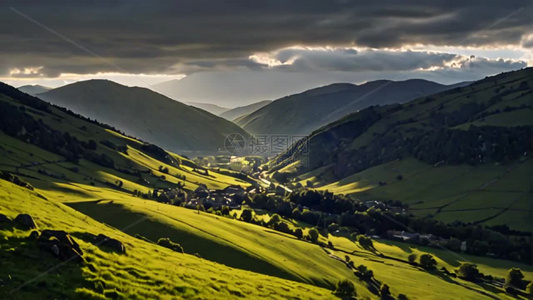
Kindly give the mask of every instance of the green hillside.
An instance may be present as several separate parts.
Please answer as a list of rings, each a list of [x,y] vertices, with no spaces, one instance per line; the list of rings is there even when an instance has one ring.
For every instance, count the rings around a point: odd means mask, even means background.
[[[236,120],[237,124],[252,134],[272,134],[307,135],[313,131],[348,114],[373,105],[383,105],[395,103],[403,103],[418,97],[431,94],[445,90],[451,87],[424,80],[410,80],[398,82],[383,80],[378,80],[359,85],[344,83],[334,84],[306,91],[302,93],[283,97],[251,113]]]
[[[40,230],[51,229],[67,231],[81,247],[84,259],[84,263],[76,263],[72,261],[62,262],[38,247],[36,242],[29,237],[30,231],[2,226],[0,230],[0,295],[1,299],[56,298],[72,299],[76,298],[95,299],[117,298],[126,299],[169,299],[173,298],[196,299],[246,298],[255,299],[268,297],[279,298],[287,297],[305,299],[332,298],[331,292],[323,288],[232,268],[187,254],[177,253],[152,243],[135,238],[129,234],[138,222],[119,229],[103,224],[75,211],[54,198],[41,196],[37,193],[0,180],[0,213],[14,219],[19,213],[28,213],[33,217]],[[126,247],[126,254],[115,253],[103,246],[95,245],[91,237],[101,234],[120,240]]]
[[[271,174],[284,173],[301,184],[338,193],[350,194],[362,200],[398,200],[409,205],[409,212],[422,217],[429,216],[446,222],[461,221],[492,225],[506,224],[512,228],[531,232],[531,194],[532,190],[531,163],[528,157],[532,149],[533,101],[533,69],[529,68],[488,78],[469,85],[422,98],[400,105],[393,105],[369,108],[347,116],[312,133],[307,142],[294,145],[292,149],[271,161],[269,165]]]
[[[215,153],[224,148],[224,141],[227,135],[234,133],[238,133],[244,136],[249,136],[246,132],[231,122],[198,108],[186,105],[145,88],[123,86],[113,82],[104,80],[89,80],[64,86],[38,95],[42,99],[71,110],[82,115],[119,128],[127,134],[158,145],[172,151],[182,153]]]

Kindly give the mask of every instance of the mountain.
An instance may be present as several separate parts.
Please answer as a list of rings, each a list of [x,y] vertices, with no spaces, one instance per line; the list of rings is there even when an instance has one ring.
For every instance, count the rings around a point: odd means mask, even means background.
[[[90,80],[72,84],[55,89],[39,95],[39,97],[51,103],[65,107],[77,113],[121,129],[128,134],[149,142],[157,144],[169,150],[182,153],[188,151],[213,153],[224,147],[224,141],[227,135],[233,133],[238,133],[244,136],[249,136],[246,132],[231,122],[202,110],[179,102],[145,88],[123,86],[114,82],[105,80]]]
[[[77,299],[138,298],[235,299],[291,298],[298,299],[340,299],[332,291],[347,279],[352,282],[359,298],[378,299],[379,284],[386,283],[394,295],[404,299],[446,298],[457,299],[501,298],[505,291],[501,283],[510,268],[520,268],[525,278],[533,278],[532,265],[508,260],[476,256],[385,239],[373,240],[370,249],[353,239],[363,232],[346,222],[352,215],[376,231],[384,222],[378,209],[361,211],[363,203],[342,197],[333,202],[331,192],[317,199],[314,191],[295,192],[284,198],[263,192],[246,199],[246,209],[208,206],[212,199],[203,205],[189,205],[194,191],[204,184],[210,192],[230,187],[227,197],[234,201],[240,199],[235,186],[248,187],[267,184],[240,173],[211,168],[206,171],[187,158],[122,134],[110,126],[91,120],[0,83],[0,269],[0,299],[29,299],[58,298]],[[436,275],[410,263],[408,256],[430,253],[444,270],[453,270],[465,260],[475,264],[485,276],[486,286],[467,282],[458,276]],[[323,209],[342,207],[342,214],[327,214],[305,208],[300,213],[296,200],[308,195],[311,204],[324,203]],[[497,232],[475,227],[479,239],[489,240],[491,248],[501,251],[505,244]],[[504,242],[513,241],[511,254],[518,249],[529,254],[527,237],[505,236]],[[360,279],[361,273],[364,269],[371,270],[370,279]],[[412,219],[414,226],[429,223],[424,219]],[[323,220],[308,222],[315,216],[328,216]],[[259,205],[266,207],[256,213],[249,210]],[[245,221],[246,211],[252,219]],[[406,215],[395,214],[405,221]],[[217,201],[229,201],[226,197]]]
[[[238,120],[237,124],[252,134],[271,134],[306,135],[319,128],[350,113],[375,105],[383,105],[395,103],[403,103],[418,97],[427,95],[448,89],[448,86],[420,79],[413,79],[398,82],[383,80],[369,82],[361,85],[355,85],[347,83],[339,83],[317,88],[279,99]]]
[[[202,103],[190,102],[186,102],[186,104],[199,108],[208,112],[215,115],[219,115],[229,110],[230,110],[230,108],[222,107],[214,104],[208,103]]]
[[[416,215],[433,217],[441,221],[452,222],[456,220],[493,225],[506,225],[515,229],[533,231],[530,220],[531,178],[528,174],[533,166],[533,161],[528,157],[533,149],[533,67],[484,79],[462,87],[419,98],[403,104],[394,104],[377,107],[370,107],[344,117],[313,132],[308,138],[300,141],[270,162],[269,171],[274,178],[284,181],[292,178],[297,183],[337,193],[351,194],[363,200],[399,201],[409,205],[409,210]]]
[[[52,89],[52,88],[40,85],[26,85],[18,87],[18,91],[19,90],[30,95],[34,96],[38,94],[46,92]]]
[[[269,100],[266,100],[244,106],[237,107],[224,112],[220,114],[219,115],[219,116],[228,120],[233,121],[237,119],[245,116],[271,103],[273,101]]]

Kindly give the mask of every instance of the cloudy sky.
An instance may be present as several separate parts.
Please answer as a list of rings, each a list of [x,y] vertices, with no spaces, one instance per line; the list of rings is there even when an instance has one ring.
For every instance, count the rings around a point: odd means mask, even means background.
[[[289,0],[247,1],[194,0],[186,1],[135,1],[4,1],[0,1],[0,80],[13,85],[38,84],[55,87],[80,80],[107,78],[130,86],[143,86],[170,93],[179,100],[217,103],[224,106],[238,106],[265,99],[273,99],[310,88],[335,82],[360,83],[377,79],[405,80],[411,78],[423,78],[446,84],[476,79],[506,71],[533,66],[533,1],[440,1],[341,1]]]

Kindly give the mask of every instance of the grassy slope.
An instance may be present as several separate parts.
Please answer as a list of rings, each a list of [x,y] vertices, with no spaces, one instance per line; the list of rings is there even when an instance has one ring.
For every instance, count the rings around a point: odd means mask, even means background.
[[[82,265],[67,263],[56,268],[60,262],[48,254],[39,250],[35,244],[26,238],[30,232],[18,230],[0,230],[0,278],[2,282],[0,289],[0,299],[18,299],[59,297],[72,298],[86,296],[95,299],[102,298],[104,292],[95,288],[100,282],[105,288],[106,293],[116,289],[124,298],[133,299],[160,298],[192,298],[215,299],[237,297],[256,299],[261,298],[294,298],[311,299],[332,297],[330,291],[313,286],[231,268],[186,254],[179,254],[153,244],[136,239],[121,231],[94,220],[50,198],[46,200],[27,190],[4,181],[0,181],[0,213],[13,218],[19,213],[29,213],[35,218],[40,229],[58,229],[68,231],[80,244],[88,264]],[[91,234],[96,236],[99,232],[120,240],[127,246],[127,256],[107,252],[87,242]],[[53,269],[50,273],[42,274],[48,269]]]
[[[412,266],[406,263],[390,259],[386,259],[376,256],[344,238],[336,237],[329,238],[341,251],[336,251],[337,256],[345,258],[345,251],[356,253],[349,255],[356,265],[363,264],[374,271],[376,279],[388,284],[393,294],[404,293],[411,299],[457,299],[484,299],[491,296],[479,294],[488,292],[499,299],[514,299],[496,287],[471,283],[460,279],[439,275],[439,272],[428,272]],[[428,253],[435,255],[439,268],[443,266],[450,270],[452,270],[465,260],[477,264],[481,272],[504,278],[509,267],[520,267],[528,280],[533,279],[533,267],[508,261],[459,254],[437,249],[410,245],[403,243],[387,241],[374,242],[377,251],[391,257],[406,260],[411,253],[421,254]]]
[[[205,213],[198,214],[196,211],[168,205],[162,205],[152,201],[134,200],[128,199],[123,201],[103,202],[91,202],[69,203],[70,206],[102,222],[107,223],[119,228],[135,220],[148,215],[150,219],[132,229],[132,233],[139,234],[155,241],[162,237],[168,237],[179,242],[188,253],[198,253],[204,258],[222,263],[230,266],[294,280],[306,282],[331,288],[339,278],[355,278],[343,264],[329,258],[324,251],[315,245],[298,240],[292,236],[258,226],[227,218]],[[122,217],[116,219],[117,214]]]
[[[474,167],[466,165],[433,167],[407,157],[402,161],[387,163],[364,170],[341,179],[335,178],[333,174],[333,164],[298,173],[298,178],[304,186],[308,180],[314,183],[314,187],[339,193],[352,194],[363,199],[387,199],[400,200],[410,204],[415,209],[413,213],[423,216],[431,214],[444,221],[477,221],[489,218],[485,223],[489,225],[506,224],[515,229],[533,231],[530,220],[532,216],[531,196],[533,181],[530,170],[531,162],[511,162],[501,165],[488,164]],[[507,89],[517,89],[523,80],[533,86],[532,68],[521,71],[508,73],[501,77],[491,78],[478,84],[463,88],[457,92],[447,92],[431,96],[436,100],[425,103],[425,97],[406,103],[400,111],[389,115],[368,128],[363,134],[352,140],[343,142],[341,150],[356,149],[364,146],[378,136],[402,133],[405,138],[410,135],[409,129],[415,127],[430,130],[428,126],[429,113],[432,109],[442,106],[442,112],[449,112],[459,109],[462,104],[472,102],[487,102],[490,98]],[[456,126],[455,129],[467,129],[472,125],[510,126],[533,125],[533,92],[516,91],[502,95],[502,101],[488,107],[482,112],[493,112],[500,110],[500,114],[493,114],[483,118],[475,116],[473,121]],[[356,113],[329,125],[313,133],[310,138],[310,162],[313,157],[313,137],[329,130],[357,119],[360,115]],[[286,162],[286,166],[279,172],[294,172],[298,169],[290,167],[299,163],[297,155]],[[388,124],[411,119],[415,120],[402,125],[394,126],[388,131]],[[401,174],[404,179],[400,182],[395,178]],[[385,186],[378,186],[378,181],[387,182]]]
[[[140,200],[114,200],[116,201],[87,202],[69,203],[70,206],[100,221],[120,228],[139,218],[149,218],[128,231],[132,234],[140,234],[153,240],[163,237],[169,237],[181,243],[186,252],[199,253],[202,257],[234,267],[242,268],[289,279],[323,285],[343,277],[352,279],[356,284],[359,295],[370,295],[364,284],[355,278],[343,264],[330,258],[320,247],[298,240],[293,237],[261,227],[231,219],[171,206]],[[438,299],[446,295],[450,299],[482,299],[490,297],[479,293],[488,293],[507,300],[502,290],[494,287],[481,286],[458,279],[440,277],[435,273],[429,273],[407,264],[390,259],[385,259],[361,248],[346,238],[328,236],[340,251],[329,251],[340,257],[345,257],[346,252],[356,251],[350,256],[356,265],[363,264],[372,269],[377,279],[390,285],[394,294],[405,293],[412,299]],[[405,260],[410,253],[428,252],[438,256],[439,266],[444,266],[451,270],[459,265],[459,261],[470,261],[478,264],[481,271],[503,278],[510,267],[521,267],[527,279],[533,278],[533,267],[508,261],[471,256],[458,257],[456,254],[431,248],[410,246],[405,243],[375,242],[377,250],[389,256]],[[262,216],[264,220],[268,222],[268,216]]]
[[[533,167],[533,161],[529,160],[521,161],[504,167],[495,165],[467,166],[442,166],[436,168],[413,159],[405,159],[370,168],[339,181],[319,188],[337,193],[353,194],[364,200],[379,200],[392,199],[399,200],[410,205],[410,211],[416,215],[423,216],[430,214],[441,220],[451,222],[455,220],[470,221],[478,221],[495,215],[507,208],[502,214],[484,223],[488,225],[506,224],[515,229],[533,231],[530,220],[532,216],[531,197],[531,188],[533,184],[533,178],[530,171]],[[301,176],[303,184],[312,177]],[[388,183],[384,186],[377,185],[379,181]],[[401,181],[396,178],[400,174],[404,177]]]

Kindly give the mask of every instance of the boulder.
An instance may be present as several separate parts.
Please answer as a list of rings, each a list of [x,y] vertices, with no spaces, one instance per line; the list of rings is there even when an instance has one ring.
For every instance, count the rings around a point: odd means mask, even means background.
[[[37,227],[36,223],[35,222],[31,216],[27,214],[18,214],[14,221],[22,226],[27,229],[36,229]]]
[[[1,214],[0,215],[0,224],[7,223],[11,222],[11,219],[5,215]]]
[[[44,249],[48,251],[60,259],[67,261],[73,261],[80,262],[84,260],[82,256],[83,252],[76,241],[67,233],[65,231],[55,230],[44,230],[41,234],[38,239],[39,245]]]
[[[126,249],[123,243],[118,240],[114,239],[102,234],[100,234],[96,237],[96,241],[97,245],[101,245],[105,246],[118,253],[122,253],[124,254],[126,253]]]

